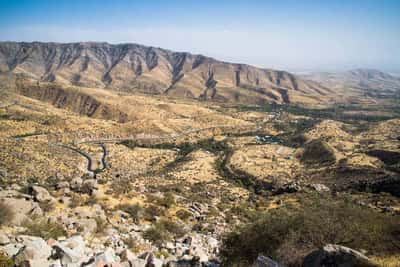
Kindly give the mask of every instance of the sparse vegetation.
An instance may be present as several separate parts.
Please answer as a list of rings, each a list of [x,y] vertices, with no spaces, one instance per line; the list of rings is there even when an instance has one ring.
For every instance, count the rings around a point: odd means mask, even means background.
[[[104,219],[97,217],[95,217],[96,225],[96,233],[100,234],[105,232],[104,231],[106,230],[107,226],[107,221],[104,220]]]
[[[184,209],[181,209],[177,211],[176,216],[180,219],[184,221],[187,221],[191,216],[192,218],[192,214],[188,211]]]
[[[163,228],[175,237],[179,238],[184,236],[186,233],[186,229],[185,231],[184,226],[176,221],[169,219],[163,218],[156,224],[159,224],[161,228]]]
[[[144,234],[144,238],[154,243],[155,244],[160,245],[165,242],[171,240],[172,237],[181,238],[186,232],[184,228],[184,227],[175,221],[169,219],[163,218],[158,221],[158,222],[154,223],[152,227],[147,230]]]
[[[44,220],[39,220],[41,219],[30,222],[26,222],[22,225],[27,229],[24,232],[25,235],[39,236],[46,240],[50,238],[57,239],[58,237],[67,236],[67,233],[64,228],[60,224],[51,222]]]
[[[335,153],[333,149],[325,142],[321,140],[314,140],[307,144],[306,143],[305,149],[301,158],[302,161],[307,164],[318,164],[321,166],[326,165],[330,165],[334,163],[335,163],[336,159]]]
[[[164,215],[165,214],[165,210],[161,207],[152,204],[148,206],[147,206],[144,211],[144,219],[148,220],[149,221],[155,221],[156,217],[159,217]]]
[[[343,245],[358,249],[363,249],[379,254],[392,254],[399,253],[399,241],[398,236],[400,223],[399,218],[395,218],[363,209],[347,200],[318,196],[313,196],[302,200],[300,208],[282,208],[259,215],[259,219],[253,222],[233,231],[225,237],[221,254],[227,266],[234,264],[251,264],[258,254],[268,255],[288,266],[301,266],[301,262],[304,256],[312,250],[330,243]]]
[[[152,242],[157,245],[161,245],[165,242],[170,240],[171,238],[170,234],[169,234],[165,228],[164,228],[159,224],[154,224],[153,226],[144,232],[143,237],[148,240]]]
[[[131,204],[133,205],[127,204],[123,204],[116,207],[119,209],[129,214],[135,223],[139,223],[141,218],[143,217],[143,207],[138,204]]]
[[[122,177],[115,179],[112,182],[111,187],[113,190],[113,194],[116,195],[125,195],[132,191],[133,189],[133,187],[129,179],[127,178],[120,178]]]
[[[13,267],[15,266],[15,262],[4,253],[1,250],[0,253],[0,267]]]

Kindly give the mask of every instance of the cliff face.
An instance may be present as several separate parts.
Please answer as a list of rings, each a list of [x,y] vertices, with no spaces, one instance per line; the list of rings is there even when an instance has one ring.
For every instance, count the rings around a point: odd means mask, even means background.
[[[301,79],[294,75],[287,72],[258,68],[247,65],[222,62],[205,56],[171,51],[162,49],[134,44],[123,44],[113,45],[106,43],[27,43],[1,42],[0,47],[0,72],[11,72],[24,75],[35,80],[71,85],[129,91],[138,91],[153,94],[162,94],[206,100],[210,99],[219,101],[252,103],[257,104],[268,102],[289,103],[293,94],[316,98],[327,95],[330,91],[314,82]]]
[[[91,117],[105,119],[114,120],[122,123],[127,121],[127,114],[123,112],[119,109],[86,92],[83,92],[77,88],[65,88],[62,86],[52,83],[43,83],[37,84],[24,81],[25,82],[17,82],[16,90],[19,94],[45,102],[49,103],[58,108],[67,109],[79,114]]]

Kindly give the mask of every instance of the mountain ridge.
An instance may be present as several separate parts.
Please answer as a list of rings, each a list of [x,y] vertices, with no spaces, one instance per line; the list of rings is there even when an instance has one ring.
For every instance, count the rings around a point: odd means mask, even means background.
[[[41,81],[88,87],[105,88],[126,91],[137,91],[153,94],[163,94],[181,97],[228,102],[240,102],[258,104],[269,102],[285,103],[296,102],[296,98],[315,98],[319,100],[332,93],[329,89],[312,81],[304,80],[295,75],[285,71],[260,68],[241,63],[230,63],[202,55],[185,52],[176,52],[166,49],[132,43],[115,44],[92,42],[62,43],[48,42],[0,42],[0,71],[16,73],[27,78]]]

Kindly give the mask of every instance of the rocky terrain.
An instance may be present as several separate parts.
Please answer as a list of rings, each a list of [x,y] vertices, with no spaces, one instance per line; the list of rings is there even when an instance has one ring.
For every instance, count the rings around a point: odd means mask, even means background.
[[[212,59],[134,45],[80,44],[2,43],[0,53],[2,73],[0,79],[0,266],[252,266],[360,266],[399,266],[400,258],[400,114],[398,98],[371,98],[373,102],[364,103],[322,104],[313,106],[293,105],[292,99],[321,95],[325,89],[286,73],[256,69],[252,67],[218,62]],[[203,101],[204,85],[209,76],[202,76],[209,67],[214,71],[216,93],[211,101],[228,92],[246,92],[237,99],[227,97],[224,102]],[[276,95],[277,99],[244,86],[255,79],[258,74],[259,85]],[[140,94],[151,87],[141,86],[158,78],[157,95]],[[118,70],[131,71],[137,69],[133,79],[117,75]],[[180,96],[181,89],[199,91],[185,99]],[[289,104],[280,93],[282,88],[288,91]],[[232,88],[232,80],[236,73],[241,81]],[[174,67],[180,78],[171,82]],[[186,79],[199,79],[198,88]],[[247,98],[250,90],[255,98]]]

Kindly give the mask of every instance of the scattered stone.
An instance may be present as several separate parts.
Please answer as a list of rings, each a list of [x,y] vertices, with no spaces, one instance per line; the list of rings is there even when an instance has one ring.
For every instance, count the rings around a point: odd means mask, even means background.
[[[42,187],[34,185],[30,187],[30,191],[34,198],[34,200],[40,203],[52,202],[54,199],[46,189]]]
[[[87,194],[91,195],[92,193],[98,189],[97,179],[86,179],[83,183],[80,189],[81,192]]]
[[[56,184],[56,189],[60,190],[61,189],[69,188],[70,186],[70,184],[68,182],[64,181],[60,182]]]
[[[83,183],[83,180],[79,177],[75,177],[77,178],[72,179],[70,183],[70,186],[71,190],[75,191],[79,191]]]
[[[328,244],[321,249],[312,252],[306,256],[303,262],[303,266],[311,267],[330,266],[350,266],[377,267],[377,265],[373,263],[364,255],[362,253],[347,247],[336,245]]]
[[[325,192],[329,192],[330,191],[329,187],[326,186],[322,184],[311,184],[310,187],[314,190],[321,193]]]
[[[53,247],[55,251],[53,255],[56,259],[60,259],[62,265],[75,264],[79,264],[87,261],[88,259],[85,254],[85,242],[81,236],[74,236],[64,241],[59,242],[55,245]]]
[[[271,259],[271,258],[260,255],[260,257],[259,255],[253,265],[253,267],[284,267],[284,266],[278,263]]]

